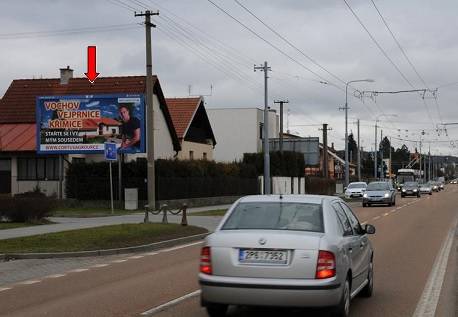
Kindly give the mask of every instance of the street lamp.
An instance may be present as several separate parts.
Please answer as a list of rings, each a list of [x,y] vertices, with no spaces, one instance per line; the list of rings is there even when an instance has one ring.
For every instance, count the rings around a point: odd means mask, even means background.
[[[361,79],[359,80],[353,80],[346,83],[346,88],[345,93],[346,97],[345,106],[345,155],[345,184],[344,182],[345,187],[347,187],[349,183],[349,163],[348,142],[348,86],[350,83],[361,82],[369,82],[371,83],[375,81],[372,79]]]

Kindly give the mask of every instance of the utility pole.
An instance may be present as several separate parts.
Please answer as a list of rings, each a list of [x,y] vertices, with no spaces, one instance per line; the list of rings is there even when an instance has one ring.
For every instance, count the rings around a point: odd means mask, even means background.
[[[374,153],[374,178],[376,179],[378,178],[377,167],[378,167],[377,164],[378,146],[377,145],[377,120],[375,123],[375,136]]]
[[[381,130],[380,145],[380,157],[381,155],[380,164],[380,178],[383,179],[384,179],[383,166],[383,134],[383,130]]]
[[[360,137],[360,119],[357,119],[357,148],[358,146],[357,153],[357,171],[358,181],[361,181],[361,156]]]
[[[159,15],[159,11],[154,13],[148,10],[139,14],[135,13],[135,17],[141,16],[145,17],[146,50],[146,90],[147,112],[146,110],[147,118],[147,181],[148,203],[149,209],[156,210],[155,187],[155,169],[154,140],[154,119],[153,96],[153,87],[152,64],[151,34],[151,28],[156,26],[151,21],[151,16]]]
[[[430,146],[429,144],[428,157],[428,181],[432,180],[431,179],[431,157],[430,150]]]
[[[329,177],[328,162],[328,150],[327,131],[329,131],[333,129],[331,128],[327,128],[328,124],[323,124],[323,128],[321,129],[319,129],[323,131],[323,163],[322,161],[323,167],[323,176],[324,178],[328,178]]]
[[[289,103],[289,101],[287,100],[277,100],[279,101],[274,101],[275,104],[280,104],[280,129],[279,140],[279,144],[280,152],[283,153],[283,104],[285,103]]]
[[[391,181],[392,175],[392,161],[391,144],[391,136],[389,139],[389,144],[390,142],[389,147],[389,178]]]
[[[269,142],[269,138],[268,131],[269,133],[268,124],[268,109],[268,84],[267,86],[268,80],[268,71],[272,70],[268,65],[267,61],[265,61],[263,66],[258,66],[254,65],[254,71],[259,70],[264,71],[264,120],[263,128],[264,148],[263,146],[264,154],[264,194],[268,195],[271,193],[270,186],[270,165]]]

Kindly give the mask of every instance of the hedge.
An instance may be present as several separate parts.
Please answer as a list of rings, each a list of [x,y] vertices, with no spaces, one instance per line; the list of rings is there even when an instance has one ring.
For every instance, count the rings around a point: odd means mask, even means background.
[[[279,176],[300,177],[304,177],[305,165],[304,156],[302,153],[287,151],[280,152],[279,150],[275,152],[270,152],[270,168],[271,176]],[[256,169],[257,175],[262,175],[264,167],[264,157],[263,153],[245,153],[243,157],[243,163],[249,165],[253,165]]]
[[[54,197],[47,197],[45,194],[38,191],[33,191],[15,195],[13,198],[0,198],[0,221],[3,220],[14,222],[38,222],[51,215],[51,211],[55,206],[56,202]]]

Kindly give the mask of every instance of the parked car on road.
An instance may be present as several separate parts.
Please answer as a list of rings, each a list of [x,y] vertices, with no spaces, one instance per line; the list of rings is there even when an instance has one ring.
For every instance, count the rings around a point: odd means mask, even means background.
[[[438,182],[434,181],[432,181],[430,182],[432,186],[432,190],[435,192],[439,192],[440,189],[439,186]]]
[[[401,197],[412,196],[420,197],[420,186],[418,182],[406,182],[403,187],[401,191]]]
[[[367,185],[367,183],[363,182],[353,182],[349,184],[345,191],[345,197],[348,198],[358,197],[362,197],[366,189]]]
[[[370,206],[374,204],[386,204],[390,206],[395,205],[396,199],[396,192],[391,183],[392,182],[373,182],[369,183],[363,196],[363,200],[362,205],[363,207]]]
[[[375,228],[371,225],[362,226],[348,205],[340,198],[329,196],[299,195],[264,195],[242,197],[230,208],[213,234],[208,236],[201,251],[199,282],[201,286],[201,302],[210,316],[224,316],[229,305],[301,307],[329,307],[339,316],[349,316],[350,300],[358,294],[370,297],[373,290],[373,267],[374,251],[367,235],[375,233]]]
[[[423,194],[423,193],[426,194],[432,195],[433,187],[431,183],[432,182],[428,182],[420,184],[420,193]]]
[[[458,184],[458,180],[456,179],[454,179],[450,181],[450,184]]]

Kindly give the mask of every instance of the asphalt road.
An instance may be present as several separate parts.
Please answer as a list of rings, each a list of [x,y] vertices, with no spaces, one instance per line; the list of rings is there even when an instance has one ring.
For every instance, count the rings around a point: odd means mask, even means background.
[[[13,284],[0,286],[0,316],[138,316],[144,312],[198,290],[197,275],[200,243],[186,246],[137,255],[111,258],[80,270],[74,269],[63,273]],[[361,222],[371,223],[377,227],[377,234],[371,237],[375,252],[375,293],[371,299],[357,298],[352,301],[351,316],[412,316],[423,292],[437,255],[449,231],[455,224],[457,217],[458,187],[449,186],[445,192],[419,198],[399,198],[395,207],[354,208]],[[456,292],[454,283],[456,258],[454,245],[446,275],[446,281],[443,285],[436,316],[454,316],[454,303],[449,299],[454,299]],[[206,316],[205,312],[199,305],[198,295],[183,300],[154,315],[163,317],[178,316]],[[228,316],[295,316],[304,315],[304,311],[296,311],[231,307]],[[312,311],[310,315],[322,316],[322,311]]]

